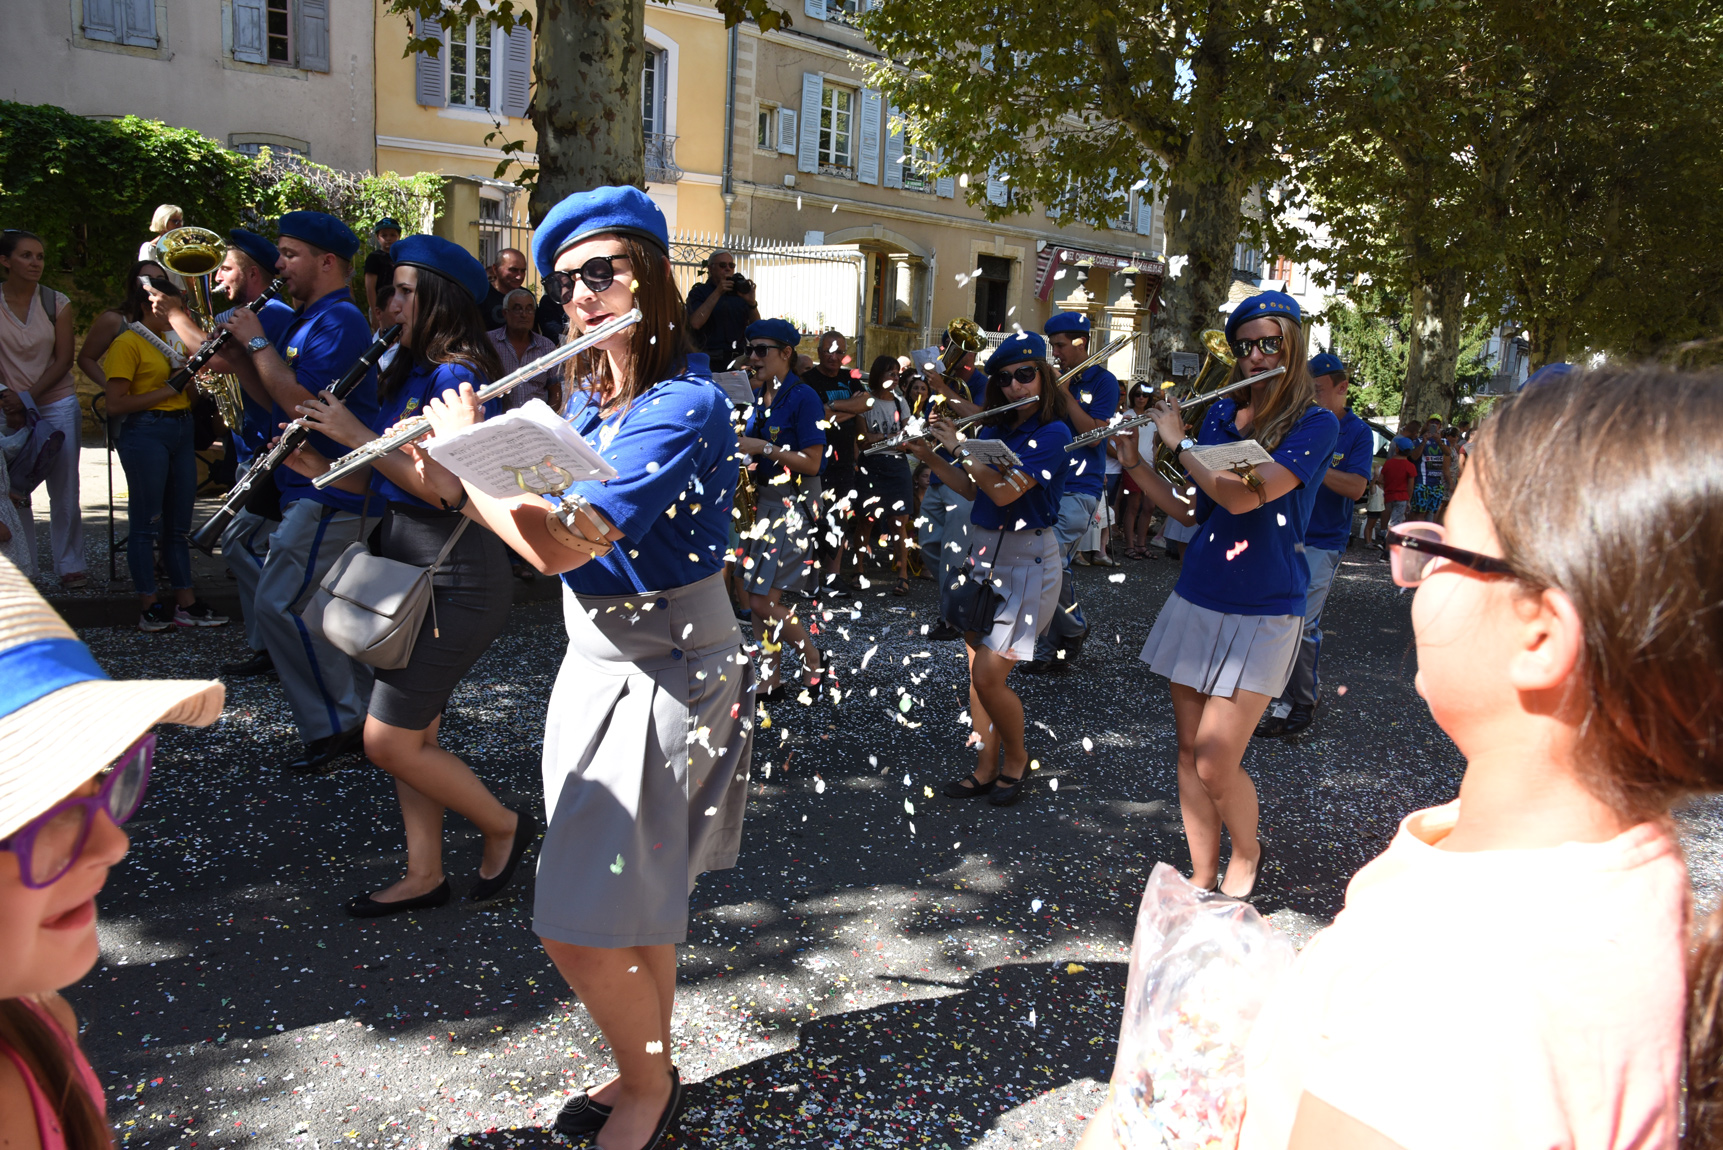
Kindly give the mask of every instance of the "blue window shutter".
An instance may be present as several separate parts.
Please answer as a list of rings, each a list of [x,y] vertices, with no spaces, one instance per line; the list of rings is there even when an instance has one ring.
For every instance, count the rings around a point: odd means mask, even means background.
[[[1145,188],[1138,192],[1138,203],[1136,217],[1136,233],[1147,236],[1152,235],[1153,225],[1153,212],[1154,204],[1152,192],[1149,188]]]
[[[798,114],[789,108],[779,108],[777,112],[778,122],[776,149],[779,154],[796,155],[798,150]]]
[[[426,106],[441,107],[447,104],[444,63],[441,55],[433,56],[425,52],[418,52],[415,63],[415,86],[417,103]],[[417,18],[416,36],[423,39],[443,39],[440,22],[426,19],[422,16]]]
[[[84,0],[82,32],[85,38],[107,42],[120,42],[119,18],[116,0]]]
[[[506,73],[504,77],[502,111],[506,116],[525,117],[529,114],[532,65],[531,31],[524,27],[516,27],[507,33],[505,56]]]
[[[803,78],[797,161],[798,171],[815,173],[818,169],[818,147],[823,79],[820,73],[804,72]]]
[[[298,67],[305,70],[326,73],[330,71],[329,21],[329,0],[299,0],[298,39],[297,49]]]
[[[823,21],[827,19],[827,7],[826,0],[805,0],[805,12],[811,18]]]
[[[884,166],[884,186],[890,188],[903,188],[905,137],[900,110],[893,106],[889,111],[886,150]]]
[[[257,64],[265,64],[265,0],[233,0],[232,9],[233,26],[232,31],[233,56],[236,60]],[[88,12],[89,0],[85,0]]]
[[[863,89],[861,95],[861,120],[859,142],[860,151],[857,167],[857,178],[860,183],[878,185],[880,181],[880,122],[882,106],[881,96],[877,90]]]
[[[122,42],[134,46],[157,47],[154,0],[119,0],[118,8],[123,17]]]
[[[936,183],[936,195],[944,198],[955,198],[955,179],[949,175],[938,179]]]
[[[998,206],[1005,206],[1008,201],[1008,191],[1006,183],[1002,180],[995,178],[990,171],[986,185],[986,197],[989,203]]]

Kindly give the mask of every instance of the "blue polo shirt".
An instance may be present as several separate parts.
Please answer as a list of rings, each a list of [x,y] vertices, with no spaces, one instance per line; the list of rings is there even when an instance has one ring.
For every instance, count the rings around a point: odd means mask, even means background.
[[[233,429],[237,466],[241,472],[248,468],[252,460],[280,430],[271,422],[271,410],[242,389],[242,427]],[[280,353],[284,346],[284,340],[296,317],[295,309],[279,298],[268,300],[258,312],[258,318],[264,334]],[[214,317],[218,324],[228,320],[238,308],[230,308]]]
[[[947,386],[964,400],[971,403],[978,402],[970,382],[953,375],[946,377]],[[943,481],[930,467],[929,472],[929,488],[946,486]],[[936,456],[951,463],[955,463],[953,457],[943,449],[936,449]],[[985,395],[985,386],[978,369],[970,378],[971,381],[982,380]],[[930,405],[924,415],[934,410]]]
[[[1220,507],[1199,490],[1196,504],[1200,527],[1184,558],[1175,591],[1188,602],[1222,613],[1265,616],[1303,615],[1310,571],[1301,552],[1316,491],[1331,460],[1338,434],[1338,422],[1332,413],[1314,404],[1306,410],[1271,456],[1297,476],[1302,485],[1286,495],[1238,516]],[[1237,409],[1232,399],[1224,397],[1212,403],[1197,440],[1203,445],[1245,439],[1234,423]]]
[[[600,402],[583,390],[575,390],[565,414],[569,422],[619,473],[609,482],[585,481],[571,487],[599,510],[625,535],[609,556],[593,559],[561,577],[579,595],[612,596],[638,593],[624,560],[648,590],[666,590],[691,584],[718,572],[723,566],[738,475],[737,438],[730,421],[732,407],[721,389],[706,375],[688,370],[656,384],[623,412],[604,418]],[[545,497],[554,506],[560,497]]]
[[[1060,420],[1044,426],[1032,417],[1015,430],[1007,431],[994,427],[986,427],[974,438],[1003,440],[1022,460],[1024,470],[1036,481],[1036,485],[1005,506],[996,505],[984,491],[977,490],[971,521],[976,527],[994,530],[1029,530],[1051,528],[1057,523],[1060,500],[1069,481],[1069,454],[1063,449],[1074,439],[1070,427]]]
[[[436,365],[415,363],[397,391],[380,401],[380,413],[374,428],[379,434],[400,421],[419,415],[430,400],[449,390],[458,390],[462,382],[471,383],[476,390],[490,381],[466,365],[455,363]],[[434,506],[395,484],[379,470],[372,469],[372,490],[390,502],[401,502],[428,508]],[[499,414],[500,400],[491,400],[483,406],[485,418]],[[399,354],[412,354],[404,348]]]
[[[1087,369],[1081,378],[1069,387],[1071,396],[1091,418],[1106,421],[1117,412],[1121,394],[1121,386],[1116,376],[1098,364]],[[1106,439],[1086,448],[1067,455],[1071,473],[1065,485],[1065,495],[1099,496],[1104,489],[1106,470]]]
[[[750,410],[743,434],[797,451],[816,445],[825,446],[829,441],[821,425],[825,419],[824,404],[818,392],[791,372],[776,388],[770,406],[757,402]],[[791,473],[785,464],[761,457],[754,470],[760,498],[793,498],[800,487],[798,473]]]
[[[345,287],[319,298],[298,314],[283,339],[282,354],[301,384],[316,395],[338,381],[373,342],[373,333]],[[284,508],[302,498],[355,514],[361,512],[362,496],[332,486],[319,490],[291,468],[281,467],[275,473]],[[380,411],[374,369],[345,399],[346,407],[366,425],[377,428]],[[308,443],[331,461],[345,454],[350,449],[314,431],[308,437]],[[275,404],[271,419],[278,425],[294,417]]]
[[[1355,503],[1318,482],[1305,536],[1305,546],[1330,551],[1345,551],[1349,540]],[[1331,470],[1366,478],[1371,475],[1374,440],[1369,426],[1349,409],[1339,421],[1338,435],[1331,459]]]

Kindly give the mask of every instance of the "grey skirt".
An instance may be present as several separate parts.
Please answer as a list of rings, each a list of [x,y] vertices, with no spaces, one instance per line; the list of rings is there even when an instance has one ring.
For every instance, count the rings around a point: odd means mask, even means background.
[[[1298,655],[1304,620],[1298,615],[1266,616],[1224,614],[1191,603],[1173,592],[1158,615],[1140,657],[1156,673],[1209,696],[1231,697],[1240,689],[1276,698],[1286,687]]]
[[[578,597],[564,587],[563,604],[569,645],[551,696],[542,761],[548,827],[540,848],[533,928],[539,936],[574,945],[602,948],[680,943],[686,939],[689,895],[700,872],[734,867],[739,850],[751,757],[754,678],[720,575],[688,586],[626,597]]]
[[[438,717],[458,683],[505,628],[513,599],[506,547],[496,535],[471,522],[432,580],[433,607],[426,612],[408,665],[395,670],[377,670],[367,709],[369,715],[388,725],[409,730],[422,730]],[[395,502],[377,530],[377,554],[421,567],[432,563],[464,516]]]
[[[1048,629],[1058,605],[1062,575],[1061,552],[1054,528],[1003,531],[972,527],[969,557],[982,577],[992,578],[1002,601],[991,630],[977,635],[977,646],[1019,661],[1033,658],[1037,637]],[[967,559],[955,578],[962,579],[969,568]]]
[[[813,538],[814,522],[806,496],[788,501],[769,497],[763,491],[757,501],[755,524],[741,534],[742,555],[740,570],[746,590],[751,594],[764,596],[774,589],[792,591],[806,590],[813,586],[811,572],[814,561]]]

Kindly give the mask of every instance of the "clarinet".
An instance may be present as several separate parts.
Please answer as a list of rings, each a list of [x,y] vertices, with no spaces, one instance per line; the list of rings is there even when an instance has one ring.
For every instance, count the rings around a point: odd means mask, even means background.
[[[276,444],[265,454],[257,458],[231,489],[220,508],[195,532],[189,536],[189,541],[206,554],[213,554],[215,546],[239,510],[243,508],[254,488],[304,442],[310,432],[306,427],[296,422],[287,427]],[[394,325],[379,332],[371,345],[355,362],[343,377],[327,389],[337,399],[343,399],[357,387],[375,367],[378,361],[400,332],[402,325]]]
[[[213,357],[222,350],[232,338],[232,331],[224,329],[219,332],[168,379],[166,385],[181,393],[195,374],[204,368]],[[256,315],[267,302],[278,296],[286,288],[285,279],[277,278],[255,299],[243,306]]]

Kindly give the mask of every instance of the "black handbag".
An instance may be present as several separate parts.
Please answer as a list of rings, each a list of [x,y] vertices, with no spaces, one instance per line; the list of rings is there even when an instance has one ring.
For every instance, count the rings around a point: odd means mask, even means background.
[[[964,564],[950,585],[941,589],[940,616],[943,621],[960,632],[984,634],[992,631],[1004,602],[990,567],[985,571],[977,565],[975,549],[972,545]],[[1001,530],[995,546],[995,562],[1005,533]]]

